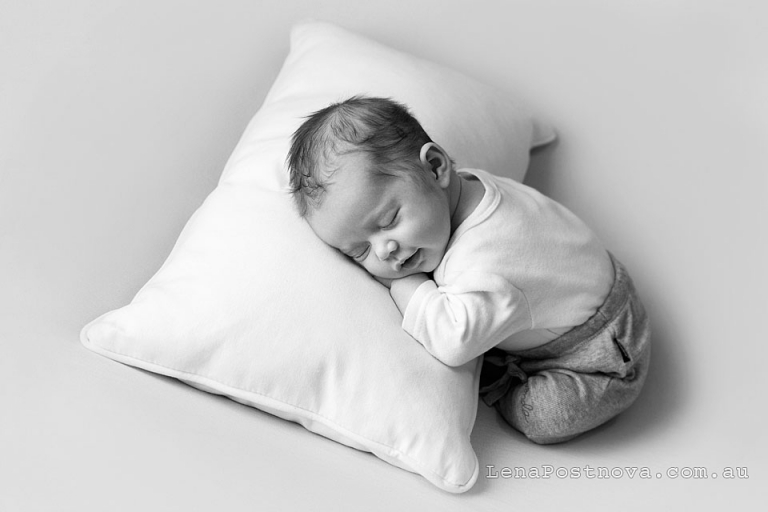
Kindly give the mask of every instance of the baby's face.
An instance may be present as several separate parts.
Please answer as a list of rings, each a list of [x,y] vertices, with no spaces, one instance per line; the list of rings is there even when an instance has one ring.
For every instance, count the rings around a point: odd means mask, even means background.
[[[353,153],[339,158],[338,169],[332,177],[332,182],[325,191],[319,207],[309,214],[307,220],[314,231],[323,241],[349,257],[373,275],[385,278],[401,278],[411,274],[433,271],[442,259],[451,233],[449,204],[447,188],[439,185],[437,181],[421,184],[405,177],[374,177],[368,169],[369,163],[364,154]]]

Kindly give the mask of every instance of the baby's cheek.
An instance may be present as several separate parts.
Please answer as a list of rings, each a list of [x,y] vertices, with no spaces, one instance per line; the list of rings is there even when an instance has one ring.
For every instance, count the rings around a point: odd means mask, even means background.
[[[386,277],[380,274],[382,270],[379,265],[377,265],[375,261],[373,261],[369,258],[360,264],[366,271],[372,275],[382,277]]]

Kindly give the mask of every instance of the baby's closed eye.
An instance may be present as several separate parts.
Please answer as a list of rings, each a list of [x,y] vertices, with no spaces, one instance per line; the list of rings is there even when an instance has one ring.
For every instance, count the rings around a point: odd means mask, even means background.
[[[366,245],[365,247],[356,250],[349,253],[343,253],[348,257],[357,262],[364,260],[368,253],[370,245]]]
[[[385,219],[381,226],[381,229],[389,229],[393,228],[396,224],[399,218],[399,210],[396,210],[389,216]]]

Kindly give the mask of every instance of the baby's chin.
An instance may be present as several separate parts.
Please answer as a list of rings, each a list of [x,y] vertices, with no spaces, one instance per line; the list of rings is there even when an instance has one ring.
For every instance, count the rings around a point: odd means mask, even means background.
[[[368,271],[370,275],[377,277],[387,279],[399,279],[404,278],[411,275],[422,273],[429,273],[433,272],[436,266],[431,267],[425,266],[421,266],[413,269],[405,269],[398,271],[381,272],[379,271]]]
[[[436,252],[423,249],[419,249],[406,260],[398,270],[394,270],[390,268],[383,269],[372,269],[368,271],[376,276],[388,279],[400,279],[414,274],[427,273],[432,273],[438,265],[441,259],[436,256]]]
[[[386,279],[400,279],[412,275],[423,272],[422,270],[414,269],[413,270],[403,271],[398,272],[380,273],[370,273],[374,276]]]

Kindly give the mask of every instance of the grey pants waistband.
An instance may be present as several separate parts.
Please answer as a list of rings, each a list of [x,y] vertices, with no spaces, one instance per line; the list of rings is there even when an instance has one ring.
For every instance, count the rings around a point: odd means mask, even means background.
[[[561,355],[588,341],[596,335],[621,312],[629,299],[634,293],[634,285],[625,267],[609,252],[610,257],[614,267],[614,282],[606,298],[595,314],[584,323],[576,327],[553,340],[541,346],[519,351],[512,352],[526,359],[547,359]]]

